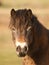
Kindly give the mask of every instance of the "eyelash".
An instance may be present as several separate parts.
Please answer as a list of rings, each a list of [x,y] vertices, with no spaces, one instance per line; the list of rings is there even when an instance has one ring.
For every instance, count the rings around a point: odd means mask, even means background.
[[[16,32],[15,28],[13,26],[12,31],[14,35]]]
[[[30,25],[27,29],[28,32],[31,28],[31,27]]]
[[[12,31],[16,30],[14,29],[16,28],[12,27]]]
[[[30,33],[31,29],[30,27],[30,29],[25,31],[25,35],[28,35]]]

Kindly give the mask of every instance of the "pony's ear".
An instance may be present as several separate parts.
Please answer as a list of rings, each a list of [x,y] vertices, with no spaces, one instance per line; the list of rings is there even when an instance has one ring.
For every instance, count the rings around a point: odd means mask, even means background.
[[[13,9],[11,9],[11,17],[15,17],[16,15],[16,11]]]
[[[31,9],[28,9],[27,13],[30,18],[32,18],[32,13]]]
[[[13,9],[12,8],[10,14],[11,16],[9,26],[9,27],[11,30],[14,25],[15,20],[14,22],[16,15],[16,11]]]

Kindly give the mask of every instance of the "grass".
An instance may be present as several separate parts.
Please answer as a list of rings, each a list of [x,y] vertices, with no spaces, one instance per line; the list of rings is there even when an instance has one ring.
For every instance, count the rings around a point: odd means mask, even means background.
[[[4,28],[4,27],[3,25],[4,30],[1,31],[0,29],[0,65],[21,65],[22,63],[21,64],[21,59],[17,57],[19,56],[16,55],[15,47],[14,49],[14,44],[12,44],[11,39],[10,40],[11,36],[9,32],[8,28]],[[6,30],[5,31],[5,29],[6,29]]]
[[[20,64],[21,65],[20,59],[17,57],[13,49],[10,48],[9,50],[9,48],[7,49],[8,48],[4,49],[6,48],[2,49],[2,52],[0,49],[0,65],[19,65]]]

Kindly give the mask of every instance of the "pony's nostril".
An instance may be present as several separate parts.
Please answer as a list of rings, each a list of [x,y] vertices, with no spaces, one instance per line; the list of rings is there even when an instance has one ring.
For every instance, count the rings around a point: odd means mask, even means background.
[[[27,46],[25,46],[24,49],[25,53],[27,50]]]
[[[16,51],[21,52],[21,47],[19,45],[16,49]]]

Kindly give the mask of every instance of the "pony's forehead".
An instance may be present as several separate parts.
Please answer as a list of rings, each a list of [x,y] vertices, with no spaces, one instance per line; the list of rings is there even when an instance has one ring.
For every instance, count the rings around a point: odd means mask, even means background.
[[[26,19],[24,15],[23,17],[21,16],[17,17],[16,17],[15,21],[15,25],[18,26],[26,26],[24,27],[31,25],[32,23],[28,20],[30,19]]]

